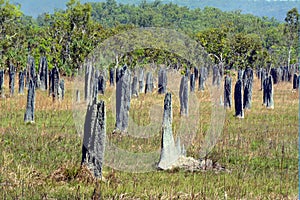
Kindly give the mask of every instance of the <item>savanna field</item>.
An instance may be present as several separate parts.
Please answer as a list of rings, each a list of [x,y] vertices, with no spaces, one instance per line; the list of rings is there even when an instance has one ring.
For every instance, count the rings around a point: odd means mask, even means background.
[[[281,82],[274,86],[274,109],[267,109],[262,104],[262,91],[260,91],[260,82],[255,76],[253,88],[252,109],[245,111],[245,119],[234,118],[234,106],[227,111],[222,134],[217,144],[206,157],[226,167],[227,171],[215,171],[211,170],[192,172],[176,169],[164,171],[155,170],[147,173],[132,173],[119,171],[109,167],[104,167],[102,180],[96,180],[86,168],[81,166],[82,138],[78,132],[74,123],[72,105],[73,85],[75,81],[64,76],[66,91],[64,100],[53,102],[47,91],[36,90],[35,117],[35,124],[24,124],[24,115],[26,107],[27,89],[24,95],[8,96],[0,101],[0,199],[148,199],[297,199],[298,193],[298,110],[299,105],[298,92],[292,92],[292,83]],[[160,148],[161,136],[159,132],[149,139],[134,139],[123,136],[112,134],[115,124],[111,104],[107,103],[107,137],[119,147],[134,152],[140,151],[145,152]],[[203,92],[195,91],[200,105],[199,127],[197,132],[187,148],[187,155],[198,159],[202,141],[210,125],[211,111],[210,95],[207,90]],[[155,91],[151,94],[140,94],[139,98],[131,100],[130,117],[141,124],[147,124],[149,120],[149,106],[154,103],[163,106],[164,95],[160,95]],[[179,117],[179,102],[174,97],[173,106],[173,127],[175,135]],[[108,86],[104,97],[99,94],[99,98],[109,102],[115,88]],[[5,79],[5,91],[8,95],[8,79]]]
[[[0,0],[0,199],[133,199],[213,199],[298,199],[299,117],[299,91],[291,89],[299,87],[300,46],[299,41],[300,20],[299,5],[291,1],[216,1],[210,0],[208,7],[204,1],[185,0],[181,1],[165,0],[145,1],[111,0],[91,2],[81,0],[55,1],[48,2]],[[191,168],[179,165],[171,169],[157,170],[163,157],[167,160],[180,155],[184,162],[193,161]],[[100,165],[103,157],[104,164],[101,178],[97,179],[86,165],[82,165],[82,150],[89,152],[88,160]],[[232,77],[232,109],[224,109],[224,81],[226,91],[230,81],[220,77],[224,74]],[[139,93],[137,98],[128,92],[136,86],[153,84],[156,88],[150,93]],[[35,89],[35,112],[33,121],[30,107],[34,84],[42,88],[44,84],[52,85],[52,92]],[[259,74],[263,77],[264,103],[260,80],[248,70],[245,76],[232,69],[247,69],[247,67],[260,70]],[[87,111],[92,115],[85,115],[87,110],[87,99],[97,93],[98,100],[104,100],[106,113],[101,102]],[[252,107],[244,112],[244,119],[242,112],[235,112],[235,102],[242,111],[242,94],[246,97],[245,106],[252,95]],[[22,86],[24,78],[30,81],[30,93],[26,87],[23,95],[18,94],[19,79]],[[108,86],[113,75],[117,83],[128,67],[130,71],[118,86]],[[169,94],[165,105],[165,94],[159,94],[158,87],[163,88],[166,81]],[[10,97],[9,76],[14,85],[14,95]],[[190,83],[195,77],[195,93],[190,93]],[[272,86],[272,77],[276,77],[284,81]],[[207,86],[204,91],[198,91],[199,80]],[[188,116],[184,116],[187,98],[189,92]],[[159,70],[163,65],[170,73],[166,79],[165,72]],[[2,77],[4,70],[4,98],[2,91]],[[141,75],[136,66],[146,69]],[[125,123],[129,108],[129,126]],[[106,82],[105,95],[100,94]],[[115,66],[128,66],[116,71]],[[274,110],[265,107],[272,107],[272,94],[274,101]],[[193,75],[182,79],[181,75]],[[54,101],[50,93],[58,98]],[[25,12],[27,6],[32,12]],[[102,157],[105,137],[105,151]],[[59,100],[64,92],[64,100]],[[295,81],[287,82],[292,77]]]

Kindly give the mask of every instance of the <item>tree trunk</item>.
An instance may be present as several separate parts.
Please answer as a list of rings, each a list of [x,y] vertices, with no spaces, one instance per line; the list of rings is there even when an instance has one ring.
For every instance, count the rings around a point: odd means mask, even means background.
[[[289,47],[288,54],[288,69],[290,67],[291,53],[291,47]]]

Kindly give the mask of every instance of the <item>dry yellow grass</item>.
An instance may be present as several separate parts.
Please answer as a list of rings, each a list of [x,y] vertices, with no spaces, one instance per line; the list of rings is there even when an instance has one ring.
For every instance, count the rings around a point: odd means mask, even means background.
[[[222,134],[217,144],[208,156],[212,161],[217,161],[227,168],[231,169],[233,173],[189,173],[182,171],[159,172],[155,171],[141,174],[128,173],[114,170],[108,167],[104,167],[104,174],[105,182],[91,180],[84,169],[80,167],[82,142],[78,134],[72,119],[72,81],[64,77],[66,81],[66,93],[65,100],[61,102],[53,102],[46,92],[37,91],[36,104],[36,124],[24,125],[23,120],[26,103],[26,95],[21,96],[17,95],[12,98],[0,99],[0,197],[4,199],[65,199],[89,199],[100,196],[104,199],[226,199],[296,199],[298,184],[298,109],[299,103],[298,92],[292,92],[292,83],[281,83],[274,86],[274,96],[275,108],[271,110],[265,108],[262,104],[262,100],[259,81],[255,80],[254,84],[252,109],[245,112],[245,119],[238,119],[234,117],[234,108],[226,111],[226,116]],[[197,158],[201,147],[201,143],[210,125],[211,110],[209,92],[196,92],[200,105],[199,128],[188,149],[188,155]],[[159,148],[160,142],[159,132],[151,139],[134,139],[121,136],[114,136],[110,134],[114,127],[113,114],[108,114],[108,134],[110,139],[122,148],[135,152],[142,151],[146,152]],[[163,95],[153,94],[142,95],[137,99],[133,100],[130,114],[138,123],[147,124],[149,120],[149,110],[152,104],[161,104],[163,100]],[[179,101],[174,99],[174,129],[175,135],[179,120]],[[106,101],[113,92],[112,88],[108,87]],[[107,104],[108,113],[114,105]]]

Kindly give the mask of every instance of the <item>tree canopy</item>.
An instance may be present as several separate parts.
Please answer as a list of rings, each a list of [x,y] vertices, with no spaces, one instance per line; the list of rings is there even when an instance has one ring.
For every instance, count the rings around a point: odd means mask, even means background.
[[[299,13],[295,7],[288,12],[284,22],[280,22],[273,19],[257,17],[249,14],[243,14],[239,11],[223,12],[216,8],[209,7],[192,9],[172,3],[165,4],[158,0],[151,2],[142,1],[139,5],[119,4],[114,0],[108,0],[104,2],[82,4],[77,0],[69,0],[65,10],[56,10],[53,14],[45,13],[41,15],[36,19],[24,15],[20,10],[20,6],[12,4],[7,0],[0,0],[0,68],[6,68],[8,63],[14,63],[19,70],[26,66],[27,56],[33,55],[37,63],[41,55],[46,55],[50,68],[57,65],[65,74],[72,74],[84,61],[91,51],[108,38],[124,31],[140,27],[159,27],[176,30],[188,36],[199,43],[212,59],[215,64],[221,62],[230,67],[240,68],[251,67],[265,67],[270,64],[275,65],[289,65],[297,62],[298,45]],[[148,48],[144,49],[136,49],[123,55],[119,55],[118,62],[134,66],[150,62],[156,62],[171,65],[191,65],[187,60],[171,52],[167,52],[163,49]]]

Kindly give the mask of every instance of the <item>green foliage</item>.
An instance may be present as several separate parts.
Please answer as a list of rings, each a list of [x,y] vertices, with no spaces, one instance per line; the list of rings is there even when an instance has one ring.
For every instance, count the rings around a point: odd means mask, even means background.
[[[287,15],[285,19],[286,25],[285,23],[285,28],[284,32],[287,36],[291,45],[298,41],[296,39],[298,35],[299,23],[299,18],[300,16],[297,9],[295,8],[294,8],[289,11],[288,11]]]
[[[24,41],[22,37],[19,33],[23,28],[22,25],[22,19],[21,21],[22,14],[20,10],[20,7],[9,3],[9,1],[5,0],[1,0],[0,3],[0,58],[0,68],[4,68],[8,60],[10,61],[14,61],[19,52],[15,51],[15,49],[24,45]]]
[[[228,40],[227,36],[229,33],[227,28],[223,27],[221,28],[214,28],[206,29],[196,34],[197,41],[212,55],[211,58],[215,61],[213,62],[217,63],[224,61],[222,60],[227,58],[227,55],[229,50],[227,45],[229,41]]]
[[[138,27],[162,27],[176,30],[189,36],[201,44],[209,54],[214,63],[222,62],[226,65],[238,68],[264,66],[269,64],[278,65],[293,63],[297,62],[297,29],[299,22],[299,15],[296,8],[289,11],[284,24],[273,19],[263,18],[242,14],[238,11],[223,12],[219,9],[210,7],[191,9],[172,3],[165,4],[158,0],[150,2],[142,1],[139,5],[119,4],[114,0],[108,0],[104,2],[82,4],[79,0],[70,0],[66,5],[66,10],[57,10],[52,14],[44,13],[35,20],[22,14],[19,6],[14,5],[5,0],[1,0],[0,39],[0,68],[4,68],[7,61],[15,63],[19,69],[25,68],[28,55],[32,55],[35,59],[37,67],[40,55],[46,55],[50,69],[54,66],[58,66],[63,73],[71,75],[75,70],[81,66],[87,56],[104,40],[123,31]],[[148,63],[166,64],[168,66],[175,66],[192,65],[188,61],[176,54],[159,49],[150,48],[146,49],[137,49],[122,55],[118,55],[119,64],[126,64],[130,66],[142,66]]]
[[[298,12],[297,8],[292,8],[294,9],[289,10],[285,19],[286,24],[285,25],[284,33],[286,37],[286,43],[288,47],[288,65],[290,64],[293,59],[292,57],[297,55],[296,51],[300,51],[298,48],[298,39],[300,36],[300,22],[299,20],[300,16]]]
[[[259,18],[252,15],[241,14],[241,11],[223,12],[216,8],[205,7],[203,10],[199,9],[189,9],[186,7],[181,7],[172,3],[164,4],[159,1],[149,2],[143,1],[138,5],[127,5],[117,4],[114,0],[105,2],[92,3],[92,17],[106,28],[115,26],[117,24],[131,24],[138,27],[147,27],[151,26],[175,29],[184,33],[197,40],[211,56],[212,60],[216,63],[223,62],[227,65],[243,68],[247,66],[255,67],[259,65],[263,67],[270,63],[277,65],[287,63],[288,57],[283,51],[286,44],[282,42],[284,37],[284,31],[282,24],[273,19],[269,19],[265,17]],[[276,51],[272,48],[276,46]],[[294,59],[296,55],[292,55]]]

